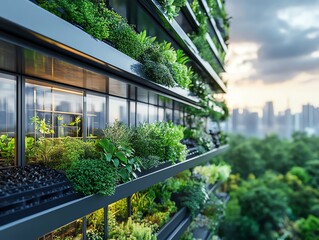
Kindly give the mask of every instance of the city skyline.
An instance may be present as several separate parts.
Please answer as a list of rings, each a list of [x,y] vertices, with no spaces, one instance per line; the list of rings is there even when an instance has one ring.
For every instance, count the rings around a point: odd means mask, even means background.
[[[279,137],[289,139],[293,133],[298,131],[307,133],[309,135],[319,135],[319,106],[315,106],[311,104],[303,104],[301,112],[294,113],[288,108],[275,114],[273,101],[270,101],[265,103],[262,110],[262,114],[245,108],[242,109],[236,108],[231,111],[230,117],[226,123],[225,130],[230,133],[235,134],[241,134],[246,136],[262,138],[270,134],[277,134]]]

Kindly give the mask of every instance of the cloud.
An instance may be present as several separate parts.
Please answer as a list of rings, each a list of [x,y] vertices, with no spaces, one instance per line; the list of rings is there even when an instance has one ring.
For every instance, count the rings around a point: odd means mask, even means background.
[[[319,57],[312,57],[319,49],[319,0],[282,0],[278,1],[250,0],[241,0],[239,1],[226,1],[229,14],[232,18],[230,36],[230,43],[234,46],[249,42],[259,46],[256,50],[256,58],[245,58],[244,53],[241,61],[245,64],[251,63],[252,68],[251,74],[243,79],[245,81],[260,81],[270,84],[284,82],[292,79],[302,73],[319,74]],[[232,56],[230,56],[230,63],[232,60]]]

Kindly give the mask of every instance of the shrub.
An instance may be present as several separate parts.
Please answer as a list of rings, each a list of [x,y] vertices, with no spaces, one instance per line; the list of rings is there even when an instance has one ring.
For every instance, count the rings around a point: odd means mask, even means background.
[[[75,1],[71,0],[49,0],[51,1],[43,0],[37,0],[40,6],[58,16],[62,18],[71,23],[79,25],[88,33],[97,39],[102,40],[108,37],[110,32],[108,26],[106,19],[100,14],[99,9],[96,4],[89,0],[79,0]]]
[[[149,156],[158,156],[162,162],[169,161],[174,162],[178,160],[181,161],[185,159],[186,153],[186,146],[180,143],[183,138],[183,132],[184,128],[181,126],[175,126],[171,123],[157,122],[158,123],[146,124],[140,124],[136,129],[134,133],[133,143],[133,147],[135,150],[136,155],[142,158],[146,158]]]
[[[152,226],[150,226],[144,223],[141,223],[133,222],[131,218],[129,218],[127,222],[127,223],[122,222],[122,224],[115,225],[113,229],[110,229],[109,235],[110,239],[127,239],[146,240],[154,240],[156,239],[156,235],[152,233]]]
[[[119,177],[115,167],[105,161],[97,160],[77,160],[72,164],[70,169],[66,171],[68,179],[71,181],[75,190],[85,195],[98,194],[106,195],[110,195],[114,194],[115,187],[119,180]]]
[[[173,19],[174,17],[178,16],[179,13],[181,8],[186,5],[187,0],[158,0],[158,1],[162,7],[164,11],[167,15],[169,19]]]
[[[29,153],[26,155],[29,157],[28,161],[32,163],[36,163],[45,165],[55,169],[59,169],[64,170],[70,168],[71,164],[75,161],[81,159],[94,159],[100,157],[96,149],[94,141],[90,141],[84,142],[81,140],[67,137],[62,139],[52,139],[40,138],[35,144],[32,150],[33,154]]]
[[[208,199],[209,197],[206,190],[205,185],[202,183],[196,182],[194,181],[180,189],[180,192],[182,196],[178,199],[180,205],[187,208],[190,212],[192,216],[195,216],[196,211],[197,211],[202,207],[203,207],[205,203]]]
[[[176,84],[170,71],[168,67],[163,64],[152,61],[146,61],[142,67],[143,70],[147,76],[155,82],[169,87],[174,87]]]
[[[122,123],[117,120],[116,120],[113,125],[114,126],[108,126],[103,130],[105,138],[110,139],[113,144],[114,142],[115,146],[118,146],[127,147],[131,147],[131,143],[133,135],[133,134],[132,130]]]

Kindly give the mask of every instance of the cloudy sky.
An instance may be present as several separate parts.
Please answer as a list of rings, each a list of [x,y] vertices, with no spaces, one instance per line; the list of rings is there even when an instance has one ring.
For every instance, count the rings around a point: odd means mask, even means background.
[[[228,80],[228,102],[231,108],[242,108],[246,107],[259,112],[266,101],[274,101],[275,111],[281,111],[289,106],[294,112],[298,112],[303,104],[310,103],[319,107],[319,0],[227,0],[226,5],[228,12],[231,17],[230,42],[228,55],[227,72],[224,77]]]

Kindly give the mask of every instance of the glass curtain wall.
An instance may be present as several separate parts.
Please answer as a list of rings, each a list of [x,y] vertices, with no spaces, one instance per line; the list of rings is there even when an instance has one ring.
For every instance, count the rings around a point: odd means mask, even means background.
[[[17,89],[16,77],[11,75],[5,74],[0,73],[0,168],[5,167],[11,166],[15,165],[15,146],[16,124],[16,87]]]

